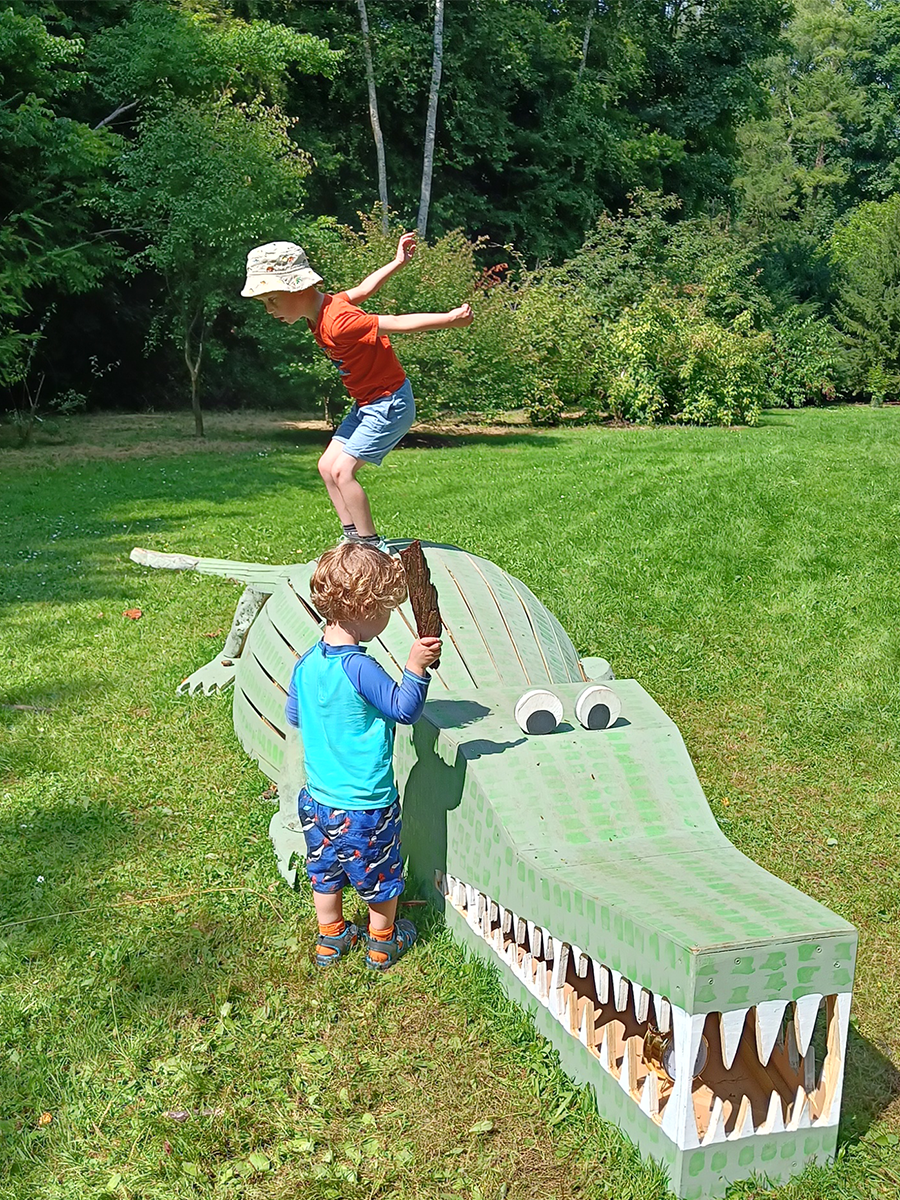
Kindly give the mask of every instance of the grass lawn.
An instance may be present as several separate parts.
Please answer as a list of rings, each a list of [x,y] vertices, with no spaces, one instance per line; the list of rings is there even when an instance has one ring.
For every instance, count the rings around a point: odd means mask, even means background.
[[[255,561],[306,561],[337,535],[315,462],[326,433],[261,414],[208,417],[209,445],[189,439],[189,415],[73,419],[61,445],[0,451],[4,519],[0,547],[0,1197],[27,1200],[94,1196],[501,1200],[663,1200],[666,1184],[555,1067],[551,1052],[503,996],[491,972],[466,957],[420,907],[421,944],[389,975],[370,979],[360,957],[324,976],[310,962],[314,920],[308,893],[291,894],[278,877],[265,833],[272,810],[267,781],[244,756],[230,728],[230,696],[176,698],[175,685],[221,646],[239,590],[222,579],[138,569],[126,557],[133,546]],[[738,848],[859,926],[860,948],[838,1163],[771,1190],[763,1182],[733,1187],[732,1200],[865,1200],[900,1196],[900,552],[900,408],[771,413],[757,430],[633,429],[473,432],[418,437],[364,477],[383,533],[458,543],[521,577],[559,618],[581,652],[608,657],[618,677],[636,677],[680,725],[717,819]]]

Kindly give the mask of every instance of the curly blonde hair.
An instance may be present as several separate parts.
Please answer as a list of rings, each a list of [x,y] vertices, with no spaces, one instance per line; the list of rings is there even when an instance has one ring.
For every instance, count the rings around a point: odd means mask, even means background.
[[[399,606],[407,596],[406,576],[401,561],[372,547],[354,543],[346,543],[322,553],[311,579],[310,588],[313,605],[328,623],[371,620]]]

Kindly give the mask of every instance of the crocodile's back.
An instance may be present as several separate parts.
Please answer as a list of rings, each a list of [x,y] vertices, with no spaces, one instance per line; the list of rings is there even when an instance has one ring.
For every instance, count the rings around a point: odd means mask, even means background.
[[[558,621],[524,584],[489,561],[455,547],[423,545],[444,624],[442,659],[430,689],[431,700],[498,684],[524,690],[537,685],[576,683],[585,679],[576,649]],[[314,562],[286,570],[249,632],[235,678],[234,722],[239,741],[270,778],[277,780],[282,769],[285,734],[284,707],[292,670],[300,656],[321,637],[322,622],[311,606],[309,584]],[[393,614],[386,630],[369,648],[369,652],[398,680],[417,632],[408,600]]]

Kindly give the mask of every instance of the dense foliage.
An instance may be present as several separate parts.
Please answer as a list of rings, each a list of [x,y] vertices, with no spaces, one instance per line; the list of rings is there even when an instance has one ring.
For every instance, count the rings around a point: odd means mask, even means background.
[[[523,406],[537,422],[602,418],[752,423],[761,408],[862,397],[879,402],[900,397],[896,304],[896,190],[900,188],[900,2],[881,0],[707,0],[700,4],[650,0],[456,0],[446,10],[427,236],[419,258],[372,303],[381,311],[428,310],[471,300],[478,316],[472,329],[406,338],[400,348],[426,412],[486,413]],[[24,437],[46,412],[82,404],[167,405],[192,400],[197,431],[202,432],[202,403],[288,403],[337,415],[344,400],[335,377],[300,330],[287,331],[238,298],[244,253],[255,242],[291,236],[306,244],[330,288],[348,285],[391,256],[398,229],[414,225],[423,183],[423,143],[435,48],[430,0],[366,0],[366,28],[352,0],[95,0],[90,5],[14,0],[0,14],[0,387]],[[377,184],[373,109],[382,135],[383,185]],[[391,216],[374,203],[386,189]]]

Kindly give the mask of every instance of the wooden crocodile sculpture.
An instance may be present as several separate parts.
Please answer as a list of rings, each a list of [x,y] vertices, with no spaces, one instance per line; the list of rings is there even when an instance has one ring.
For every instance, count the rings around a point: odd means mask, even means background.
[[[523,584],[493,564],[453,546],[424,545],[445,625],[443,654],[422,719],[413,728],[397,727],[395,753],[410,881],[443,910],[450,928],[479,956],[496,966],[507,993],[530,1011],[573,1079],[591,1084],[600,1112],[668,1170],[672,1188],[683,1200],[722,1195],[729,1183],[757,1172],[777,1181],[835,1154],[857,937],[854,927],[750,861],[729,843],[715,823],[677,727],[635,680],[613,680],[604,660],[580,658],[558,621]],[[277,567],[133,551],[136,562],[223,575],[246,585],[224,652],[181,684],[186,691],[234,685],[234,725],[239,741],[278,788],[281,802],[270,829],[282,876],[294,883],[293,859],[305,853],[295,805],[303,774],[298,739],[288,735],[283,710],[293,664],[320,636],[322,622],[308,600],[312,564]],[[524,733],[512,715],[523,692],[539,686],[558,698],[566,718],[549,734]],[[414,634],[410,608],[404,604],[369,652],[397,678]],[[606,729],[584,728],[573,714],[589,680],[604,680],[622,716]]]

